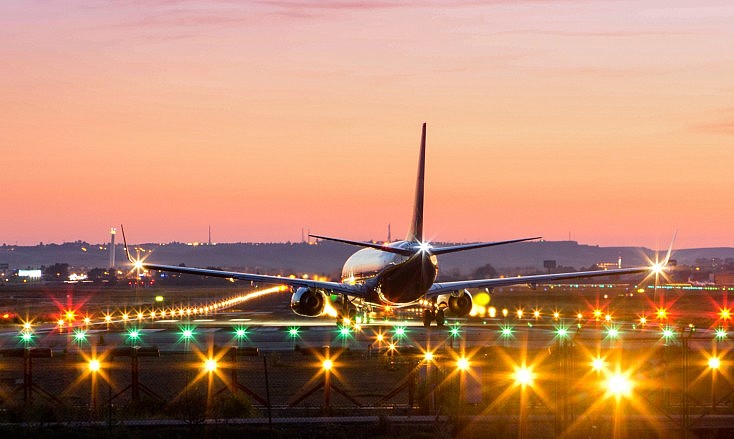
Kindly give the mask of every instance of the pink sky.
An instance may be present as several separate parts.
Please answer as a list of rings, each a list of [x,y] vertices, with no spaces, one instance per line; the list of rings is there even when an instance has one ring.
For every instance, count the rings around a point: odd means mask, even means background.
[[[19,244],[81,240],[105,242],[110,226],[122,223],[136,242],[203,241],[211,224],[215,241],[298,241],[303,227],[315,233],[358,239],[384,239],[389,222],[396,237],[404,235],[410,215],[421,122],[428,122],[426,233],[438,241],[496,240],[539,235],[549,240],[574,239],[587,244],[665,247],[678,229],[677,247],[734,246],[734,204],[731,196],[734,166],[734,5],[729,1],[349,1],[256,1],[38,1],[0,1],[0,194],[0,243]]]

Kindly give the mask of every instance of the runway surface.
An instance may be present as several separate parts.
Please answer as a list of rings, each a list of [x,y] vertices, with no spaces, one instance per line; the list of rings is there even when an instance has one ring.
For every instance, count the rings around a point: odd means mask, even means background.
[[[630,322],[580,321],[576,319],[463,319],[449,320],[446,326],[425,328],[419,320],[384,320],[354,327],[339,327],[330,319],[277,319],[266,313],[254,314],[249,312],[249,317],[225,314],[199,319],[165,319],[154,321],[136,321],[60,327],[52,324],[36,325],[29,331],[17,325],[0,329],[0,348],[41,347],[67,351],[84,350],[91,346],[156,346],[162,351],[184,351],[192,345],[203,347],[211,345],[222,346],[255,347],[264,351],[282,351],[329,346],[354,350],[389,350],[391,343],[395,349],[414,348],[423,349],[445,345],[466,349],[493,346],[538,348],[554,346],[561,342],[595,343],[604,348],[640,349],[647,345],[678,344],[683,337],[693,340],[716,340],[717,334],[714,329],[705,328],[692,330],[687,327],[670,326],[657,322],[646,325]]]

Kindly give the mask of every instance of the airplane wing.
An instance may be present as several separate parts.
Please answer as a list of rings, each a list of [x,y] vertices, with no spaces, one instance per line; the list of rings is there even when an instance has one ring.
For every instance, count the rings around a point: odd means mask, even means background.
[[[121,229],[123,237],[124,249],[127,258],[133,265],[134,269],[144,268],[145,269],[214,277],[259,282],[277,285],[285,285],[296,288],[303,287],[321,289],[333,293],[340,293],[358,297],[365,296],[365,291],[363,285],[351,285],[337,282],[317,281],[307,279],[291,278],[287,278],[276,276],[245,273],[212,269],[208,269],[150,263],[143,261],[135,261],[130,255],[127,244],[124,229],[121,223]]]
[[[427,294],[432,296],[437,294],[474,288],[490,288],[514,285],[529,284],[537,284],[548,283],[559,280],[576,279],[626,274],[647,273],[652,273],[655,271],[650,267],[638,267],[634,268],[628,268],[565,273],[523,276],[504,278],[497,278],[459,281],[434,283]]]
[[[286,285],[297,288],[300,287],[305,287],[321,289],[330,292],[347,294],[353,296],[359,296],[364,295],[364,291],[360,285],[352,285],[335,282],[318,281],[307,279],[294,278],[255,274],[219,270],[167,265],[158,264],[143,262],[134,263],[136,268],[170,272],[241,280],[265,283],[279,285]]]

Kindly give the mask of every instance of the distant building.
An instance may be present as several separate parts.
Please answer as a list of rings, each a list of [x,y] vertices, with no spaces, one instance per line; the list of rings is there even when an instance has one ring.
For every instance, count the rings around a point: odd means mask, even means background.
[[[717,285],[734,285],[734,272],[720,272],[714,274],[714,283]]]
[[[547,273],[550,273],[557,268],[557,264],[556,260],[543,260],[543,265]]]
[[[30,280],[40,280],[42,277],[42,271],[39,269],[34,269],[26,270],[20,269],[22,270],[18,270],[18,277],[20,278],[24,278]]]

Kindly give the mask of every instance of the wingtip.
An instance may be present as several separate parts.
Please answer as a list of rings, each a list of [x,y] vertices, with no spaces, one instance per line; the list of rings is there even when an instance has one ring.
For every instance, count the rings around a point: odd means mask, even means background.
[[[127,258],[129,262],[134,264],[134,261],[131,256],[126,242],[126,238],[124,228],[124,227],[121,223],[120,227],[123,239],[124,249]]]
[[[678,230],[675,230],[673,237],[668,248],[664,262],[666,266],[668,264],[672,254],[673,249],[677,236]]]

